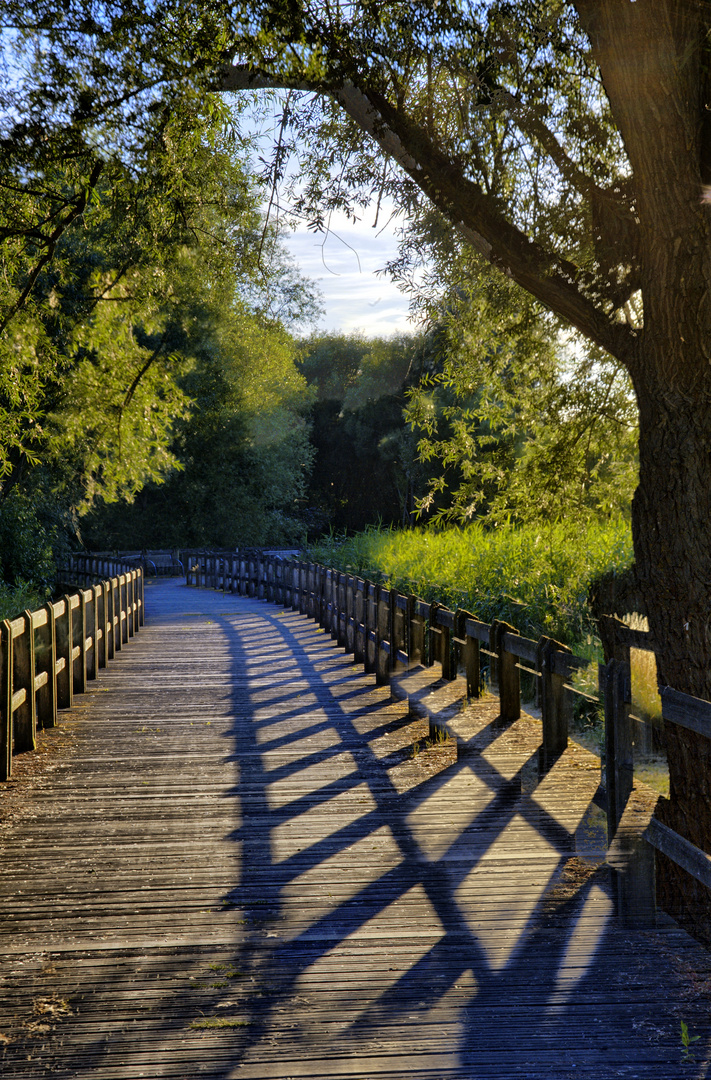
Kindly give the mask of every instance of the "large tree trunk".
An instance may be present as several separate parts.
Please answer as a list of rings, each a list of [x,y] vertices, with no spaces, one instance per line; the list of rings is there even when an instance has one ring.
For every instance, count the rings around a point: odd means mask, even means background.
[[[703,197],[708,177],[708,61],[705,24],[698,6],[678,0],[641,0],[632,4],[613,0],[580,0],[576,4],[591,41],[613,111],[630,160],[639,226],[639,258],[644,306],[644,329],[626,361],[633,376],[640,412],[640,481],[633,505],[633,533],[638,576],[658,654],[660,682],[711,700],[711,221]],[[671,796],[658,807],[660,819],[711,855],[711,742],[669,723],[666,727]],[[711,893],[665,858],[658,859],[658,894],[661,905],[711,945]]]
[[[659,676],[662,683],[711,700],[711,419],[709,375],[699,377],[692,397],[661,386],[651,393],[644,391],[640,406],[640,482],[633,506],[633,530],[638,573],[658,653]],[[703,850],[711,854],[711,741],[673,724],[664,725],[670,774],[670,798],[660,800],[656,813],[660,820]],[[711,892],[663,856],[658,857],[658,900],[661,906],[704,942],[711,944]],[[685,355],[685,342],[677,340],[677,356],[668,358],[670,368]]]

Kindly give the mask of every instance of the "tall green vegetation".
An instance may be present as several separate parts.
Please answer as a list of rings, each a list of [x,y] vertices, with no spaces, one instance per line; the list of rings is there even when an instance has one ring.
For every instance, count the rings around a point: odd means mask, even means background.
[[[331,566],[376,578],[406,593],[413,593],[428,601],[436,600],[452,607],[462,607],[486,622],[496,618],[511,622],[521,632],[534,637],[545,634],[584,651],[592,644],[596,629],[587,601],[589,583],[607,571],[624,569],[633,561],[629,522],[619,517],[604,521],[547,524],[540,522],[523,527],[491,529],[478,522],[462,528],[398,530],[372,528],[350,538],[330,537],[309,548],[310,556]]]
[[[584,521],[611,514],[628,516],[638,470],[636,409],[630,379],[622,366],[562,328],[517,286],[466,257],[466,253],[438,243],[426,246],[434,267],[442,263],[441,280],[450,293],[446,309],[440,317],[440,363],[409,394],[407,419],[418,435],[418,452],[430,471],[429,490],[419,502],[431,521],[465,522],[485,515],[490,525],[541,520]]]
[[[299,496],[309,461],[304,418],[305,386],[294,365],[295,347],[290,330],[312,318],[318,306],[310,289],[286,259],[275,230],[262,221],[260,190],[249,170],[246,151],[232,113],[217,96],[199,95],[186,84],[171,101],[147,101],[148,114],[108,113],[91,121],[79,110],[62,116],[61,95],[69,87],[58,85],[56,108],[40,138],[40,117],[27,112],[41,57],[24,52],[1,116],[5,150],[0,166],[0,523],[4,591],[25,603],[31,582],[38,601],[52,584],[52,565],[68,540],[144,544],[162,523],[174,542],[234,543],[245,538],[244,521],[250,521],[250,543],[289,533],[288,515]],[[207,529],[210,508],[234,506],[232,518]],[[167,483],[162,521],[147,505]],[[196,477],[213,467],[212,488],[202,493]],[[132,511],[138,493],[144,493],[144,516]],[[30,97],[22,103],[18,88],[24,84]]]

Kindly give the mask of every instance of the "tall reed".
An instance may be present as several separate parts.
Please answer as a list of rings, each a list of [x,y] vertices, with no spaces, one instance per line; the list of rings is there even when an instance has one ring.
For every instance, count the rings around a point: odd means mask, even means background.
[[[511,623],[522,633],[536,638],[544,633],[592,657],[595,651],[596,627],[587,602],[588,587],[595,578],[610,570],[622,571],[632,563],[632,545],[629,524],[619,517],[605,522],[571,525],[564,523],[491,529],[475,523],[462,528],[398,530],[373,527],[352,537],[329,536],[309,549],[310,557],[325,564],[375,578],[402,591],[414,593],[427,601],[437,600],[449,606],[465,608],[485,622],[497,618]]]

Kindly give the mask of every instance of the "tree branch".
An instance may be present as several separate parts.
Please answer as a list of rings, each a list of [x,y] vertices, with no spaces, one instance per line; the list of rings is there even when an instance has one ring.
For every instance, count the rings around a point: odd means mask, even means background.
[[[578,267],[533,241],[503,216],[497,203],[476,184],[463,176],[460,168],[431,144],[424,131],[381,96],[372,91],[364,92],[347,81],[336,87],[278,79],[246,66],[234,66],[224,71],[221,88],[227,90],[288,87],[332,96],[355,122],[376,141],[382,150],[396,161],[475,250],[542,302],[547,307],[590,339],[621,359],[635,344],[636,332],[624,323],[617,322],[606,313],[603,307],[618,308],[619,298],[608,292],[604,284],[583,273]]]
[[[71,210],[58,224],[47,240],[45,251],[31,271],[24,288],[6,316],[0,322],[0,334],[2,334],[11,320],[24,305],[32,290],[42,270],[52,259],[57,242],[66,230],[85,210],[89,196],[96,184],[103,169],[103,162],[99,161],[95,164],[89,179],[87,186]]]
[[[141,380],[161,353],[167,338],[167,331],[163,335],[157,347],[137,374],[133,380],[127,391],[120,409],[121,414],[129,406],[137,388]]]

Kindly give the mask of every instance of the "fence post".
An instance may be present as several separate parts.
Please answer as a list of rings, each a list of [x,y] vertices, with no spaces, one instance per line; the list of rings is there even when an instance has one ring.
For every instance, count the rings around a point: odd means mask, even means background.
[[[629,667],[622,661],[611,659],[608,664],[599,666],[600,689],[604,697],[605,723],[605,747],[608,833],[608,846],[612,842],[633,787],[633,730],[628,706],[629,696]]]
[[[408,628],[408,609],[403,610],[398,604],[398,598],[405,599],[407,605],[407,599],[393,589],[391,593],[391,668],[394,672],[401,673],[405,668],[403,661],[399,658],[399,654],[408,654],[407,632]]]
[[[353,654],[355,650],[355,577],[351,574],[346,574],[345,579],[345,649],[347,653]]]
[[[0,625],[0,780],[6,780],[11,776],[12,764],[13,723],[12,714],[12,674],[13,664],[12,655],[13,647],[12,636],[9,621],[4,619]]]
[[[493,642],[496,659],[497,679],[500,703],[500,720],[505,722],[516,721],[520,716],[520,674],[516,657],[505,649],[504,637],[507,633],[518,636],[518,632],[515,628],[503,621],[494,620],[491,629],[491,638]]]
[[[417,609],[418,599],[411,593],[408,598],[409,632],[409,668],[425,664],[425,619]]]
[[[78,611],[73,618],[73,653],[78,650],[72,664],[73,681],[73,693],[82,693],[86,691],[87,674],[86,661],[86,604],[83,587],[78,593],[79,605]]]
[[[633,789],[634,775],[634,726],[630,711],[631,688],[629,663],[624,660],[611,659],[607,664],[599,666],[600,694],[604,694],[605,714],[605,740],[608,836],[609,853],[608,860],[613,867],[618,916],[632,926],[654,926],[656,921],[655,853],[653,849],[642,836],[634,812],[625,822],[625,811]]]
[[[538,642],[538,667],[541,673],[542,743],[540,753],[540,766],[543,771],[547,771],[567,748],[569,711],[567,696],[565,689],[565,677],[554,671],[555,653],[560,652],[570,654],[572,650],[553,639],[543,636]]]
[[[145,626],[145,613],[144,590],[145,575],[143,569],[139,567],[137,571],[137,600],[138,608],[137,613],[136,632],[138,632],[141,626]]]
[[[390,598],[392,591],[378,586],[376,605],[376,642],[375,663],[376,685],[385,685],[389,684],[390,658],[390,652],[392,648],[391,613]]]
[[[96,663],[98,669],[106,667],[107,663],[108,636],[107,631],[107,583],[104,579],[97,587],[96,600],[96,639],[95,643]]]
[[[440,661],[442,668],[442,678],[448,681],[452,681],[456,679],[457,675],[457,665],[453,656],[452,643],[452,634],[451,627],[440,624],[440,641],[439,645],[440,653]],[[454,624],[456,627],[456,613],[453,613]]]
[[[378,644],[377,635],[377,610],[380,586],[366,579],[364,583],[365,607],[365,639],[364,670],[365,674],[373,674],[376,669]]]
[[[65,594],[61,601],[64,605],[64,613],[55,620],[57,663],[61,666],[57,674],[57,702],[58,708],[70,708],[73,703],[73,666],[72,659],[73,637],[73,616],[69,596]],[[63,659],[65,664],[60,665]]]
[[[54,605],[48,602],[43,608],[46,618],[44,625],[38,628],[35,644],[37,674],[46,675],[46,682],[37,690],[36,703],[38,721],[42,727],[54,727],[57,723],[57,712],[56,635]]]
[[[347,601],[346,574],[338,571],[336,583],[337,609],[337,641],[339,646],[346,648],[347,646],[346,634],[347,612]]]
[[[24,624],[22,632],[13,642],[13,666],[12,685],[13,695],[25,690],[24,700],[17,705],[13,712],[14,748],[19,751],[35,750],[36,744],[36,705],[34,679],[35,673],[35,657],[34,634],[32,623],[32,614],[28,609],[20,617]]]
[[[432,666],[435,662],[441,658],[441,637],[436,627],[435,618],[435,614],[437,610],[441,605],[437,602],[431,602],[429,608],[427,642],[427,657],[426,662],[427,666]]]
[[[354,663],[362,665],[365,663],[366,649],[366,632],[365,628],[367,605],[367,600],[365,596],[365,581],[356,575],[353,579],[354,601],[354,638],[353,645]]]
[[[96,648],[96,628],[97,624],[96,593],[94,586],[90,586],[88,590],[90,596],[88,601],[84,598],[85,617],[86,621],[85,636],[86,668],[86,680],[95,680],[97,675]]]
[[[458,608],[457,615],[457,629],[456,636],[464,643],[459,646],[459,659],[465,670],[466,692],[467,698],[479,698],[481,693],[480,670],[480,642],[467,633],[466,621],[474,618],[470,613]]]

